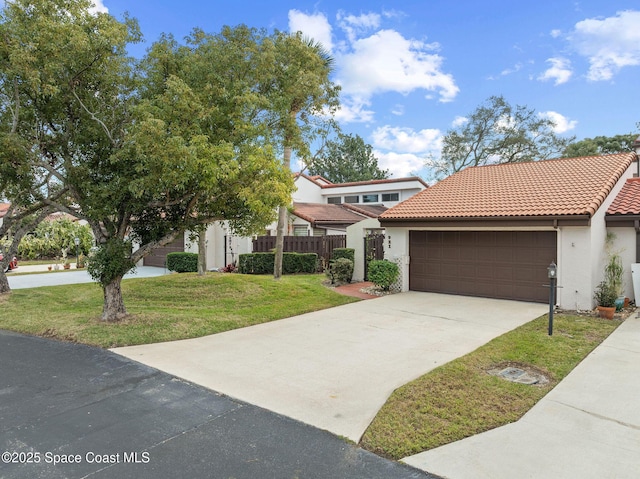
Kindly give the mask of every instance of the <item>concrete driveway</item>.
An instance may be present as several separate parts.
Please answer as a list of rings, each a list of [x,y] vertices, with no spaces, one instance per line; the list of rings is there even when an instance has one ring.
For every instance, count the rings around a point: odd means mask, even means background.
[[[116,353],[225,394],[358,441],[388,396],[398,387],[441,365],[476,349],[490,340],[545,313],[547,306],[540,304],[415,292],[408,292],[360,302],[197,339],[112,349]]]

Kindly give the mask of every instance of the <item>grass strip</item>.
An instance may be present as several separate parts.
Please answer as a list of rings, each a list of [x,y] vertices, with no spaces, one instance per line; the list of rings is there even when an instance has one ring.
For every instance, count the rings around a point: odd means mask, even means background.
[[[361,446],[379,455],[394,459],[399,459],[480,433],[518,420],[560,381],[618,326],[621,322],[590,317],[559,314],[554,316],[554,334],[550,337],[547,330],[548,316],[543,316],[495,339],[469,354],[435,369],[394,392],[379,412],[361,440]],[[527,385],[510,382],[488,373],[489,370],[509,365],[531,367],[547,375],[550,381],[545,385]]]
[[[96,284],[83,284],[13,290],[11,294],[0,297],[0,329],[82,343],[107,348],[192,338],[257,324],[357,301],[353,298],[341,295],[323,286],[324,275],[289,275],[276,281],[270,276],[209,273],[202,277],[195,274],[183,273],[151,278],[127,279],[122,282],[123,295],[130,317],[118,323],[105,323],[100,321],[103,298],[101,288]]]

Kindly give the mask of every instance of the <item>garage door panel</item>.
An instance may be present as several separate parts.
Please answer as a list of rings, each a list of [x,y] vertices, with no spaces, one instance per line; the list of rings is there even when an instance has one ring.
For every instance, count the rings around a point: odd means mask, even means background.
[[[546,269],[550,262],[556,260],[556,232],[468,232],[444,232],[410,231],[410,289],[417,290],[543,302],[548,301],[548,288],[541,286],[547,282]]]

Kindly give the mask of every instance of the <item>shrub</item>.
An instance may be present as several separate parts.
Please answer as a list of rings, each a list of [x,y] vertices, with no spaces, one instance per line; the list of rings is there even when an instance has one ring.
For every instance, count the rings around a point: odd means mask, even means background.
[[[238,268],[237,267],[234,263],[231,263],[224,267],[219,270],[220,272],[229,273],[236,273],[238,272]]]
[[[330,278],[332,284],[339,283],[350,283],[353,275],[354,263],[352,260],[343,257],[332,261],[329,267],[327,274]]]
[[[196,253],[184,252],[174,252],[167,254],[167,270],[174,271],[179,273],[186,272],[198,272],[198,256]]]
[[[64,249],[75,256],[76,251],[75,238],[80,240],[78,248],[79,252],[85,254],[89,253],[93,243],[93,236],[90,227],[71,220],[67,218],[64,218],[52,221],[42,221],[36,228],[36,229],[25,236],[20,243],[18,249],[18,256],[25,259],[54,258],[60,255],[60,251]]]
[[[273,274],[275,258],[275,253],[259,253],[241,254],[239,257],[239,272],[245,274]],[[301,253],[285,252],[283,255],[283,274],[304,273],[316,273],[318,257],[316,253]]]
[[[397,264],[387,260],[373,260],[369,263],[368,272],[368,279],[373,282],[376,286],[381,287],[383,290],[388,291],[390,287],[399,277],[399,268]]]
[[[355,250],[352,248],[335,248],[332,252],[332,260],[337,260],[343,258],[347,259],[355,263]]]

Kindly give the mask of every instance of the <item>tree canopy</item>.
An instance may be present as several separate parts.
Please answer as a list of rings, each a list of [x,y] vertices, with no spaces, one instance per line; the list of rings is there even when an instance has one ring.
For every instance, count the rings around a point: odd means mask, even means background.
[[[536,113],[534,109],[519,105],[511,106],[503,96],[492,96],[472,112],[461,125],[448,131],[443,138],[443,146],[440,160],[427,161],[427,166],[433,168],[435,177],[444,177],[468,167],[496,163],[507,163],[543,160],[559,156],[574,138],[562,138],[552,130],[556,126],[552,120]]]
[[[345,134],[339,133],[337,139],[327,141],[323,152],[309,166],[309,174],[322,176],[332,182],[337,183],[352,182],[385,179],[390,177],[389,171],[380,169],[378,165],[378,160],[373,153],[371,145],[365,143],[363,139],[358,135]]]
[[[593,138],[588,138],[569,144],[563,152],[563,157],[573,157],[590,156],[612,154],[631,151],[635,151],[633,145],[638,134],[624,134],[626,135],[602,136],[597,136]]]
[[[217,220],[228,220],[236,232],[248,234],[273,221],[275,207],[287,203],[293,187],[292,178],[276,155],[277,149],[270,134],[269,114],[276,106],[264,86],[274,81],[271,69],[266,77],[262,67],[270,60],[264,47],[265,33],[245,27],[227,28],[212,36],[196,29],[183,46],[167,35],[153,45],[142,62],[137,62],[127,56],[126,45],[141,38],[137,23],[129,18],[119,21],[105,13],[90,13],[90,0],[17,0],[5,4],[0,21],[0,100],[0,144],[8,147],[3,149],[0,168],[14,170],[12,182],[54,208],[88,220],[99,248],[91,264],[91,273],[104,289],[103,320],[114,320],[127,315],[119,285],[124,274],[156,247],[170,242],[186,230]],[[61,191],[65,194],[52,198],[52,191]],[[18,200],[9,191],[8,200]]]

